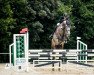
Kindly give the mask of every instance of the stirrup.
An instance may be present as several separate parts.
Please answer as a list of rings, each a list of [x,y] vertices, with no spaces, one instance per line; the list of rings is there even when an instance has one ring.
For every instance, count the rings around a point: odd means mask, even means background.
[[[51,38],[53,35],[52,34],[48,37]]]

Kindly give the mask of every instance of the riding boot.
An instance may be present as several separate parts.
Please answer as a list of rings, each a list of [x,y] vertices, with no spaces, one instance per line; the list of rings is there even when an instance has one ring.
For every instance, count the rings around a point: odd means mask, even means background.
[[[52,34],[48,37],[50,38],[54,35]]]

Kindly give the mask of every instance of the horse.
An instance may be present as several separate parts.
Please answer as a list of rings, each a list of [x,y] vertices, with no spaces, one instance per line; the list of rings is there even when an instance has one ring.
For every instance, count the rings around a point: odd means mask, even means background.
[[[63,49],[64,48],[64,44],[68,37],[67,36],[67,27],[66,20],[62,22],[56,29],[52,37],[51,44],[51,48],[54,49]]]
[[[63,49],[64,48],[64,44],[67,40],[69,37],[70,33],[68,32],[70,32],[70,28],[68,26],[68,22],[69,24],[68,20],[63,20],[61,24],[58,26],[57,27],[52,37],[51,44],[51,48],[54,49]],[[63,59],[59,57],[58,59],[56,56],[53,56],[52,59],[54,60],[59,59]],[[54,67],[54,63],[53,62],[52,67]],[[54,51],[52,54],[56,54]],[[54,70],[53,68],[52,70]]]

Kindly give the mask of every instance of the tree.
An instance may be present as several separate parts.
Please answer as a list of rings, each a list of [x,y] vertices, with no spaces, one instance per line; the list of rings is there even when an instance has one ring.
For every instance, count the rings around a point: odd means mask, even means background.
[[[52,33],[53,30],[52,30],[54,27],[56,17],[57,13],[56,15],[56,10],[58,7],[58,1],[56,0],[44,0],[46,1],[42,0],[28,0],[28,8],[29,12],[28,17],[30,21],[29,23],[28,21],[28,25],[30,29],[29,28],[30,32],[30,42],[31,40],[30,47],[33,48],[50,48],[50,43],[51,39],[50,41],[49,37]]]
[[[6,0],[0,0],[0,46],[1,50],[0,48],[0,53],[3,52],[7,52],[8,53],[9,52],[8,48],[9,48],[10,41],[9,40],[13,39],[11,38],[12,34],[11,31],[14,27],[13,24],[15,21],[15,19],[13,19],[13,11],[11,9],[10,2]],[[2,58],[4,59],[0,60],[1,61],[0,62],[4,61],[8,61],[8,59],[4,57],[1,56],[7,56],[7,55],[0,55],[1,57],[0,58],[1,59]]]
[[[11,7],[8,1],[7,0],[5,1],[0,1],[0,9],[1,7],[0,14],[0,36],[1,34],[0,40],[0,44],[2,51],[1,52],[4,50],[6,50],[9,44],[9,42],[8,39],[9,41],[11,34],[11,30],[15,27],[12,25],[15,21],[16,20],[12,18],[13,16],[13,10],[12,12]],[[8,51],[8,50],[7,49],[7,51]]]
[[[74,24],[76,28],[75,27],[75,32],[77,35],[75,36],[79,36],[83,38],[83,42],[84,41],[89,45],[91,45],[89,47],[93,48],[93,44],[89,44],[92,42],[90,41],[94,39],[94,32],[93,34],[94,30],[94,24],[93,26],[94,22],[94,19],[93,21],[94,17],[94,13],[93,15],[94,11],[94,8],[93,10],[94,6],[94,1],[92,0],[84,2],[86,1],[84,0],[85,1],[77,0],[75,2],[74,0],[73,6],[73,10],[72,10],[74,18]]]

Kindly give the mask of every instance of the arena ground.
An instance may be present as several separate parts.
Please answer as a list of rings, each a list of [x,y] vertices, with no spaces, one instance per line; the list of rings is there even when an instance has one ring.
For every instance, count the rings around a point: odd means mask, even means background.
[[[5,64],[0,64],[0,75],[94,75],[94,67],[90,67],[81,65],[73,64],[74,63],[70,63],[66,64],[62,64],[62,66],[61,70],[58,70],[57,66],[56,68],[55,66],[54,72],[51,67],[53,65],[49,65],[41,67],[37,67],[33,68],[31,64],[29,67],[29,72],[21,71],[15,71],[17,70],[13,68],[5,69]],[[55,65],[57,65],[56,63]]]

